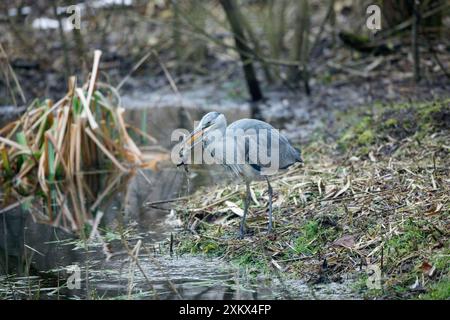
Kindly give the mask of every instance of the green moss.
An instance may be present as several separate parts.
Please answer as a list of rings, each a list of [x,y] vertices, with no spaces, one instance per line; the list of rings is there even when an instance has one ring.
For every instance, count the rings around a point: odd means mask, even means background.
[[[427,293],[419,296],[420,299],[429,300],[446,300],[450,299],[450,280],[448,277],[444,279],[430,286],[430,287]]]
[[[373,143],[375,139],[375,136],[372,130],[368,129],[359,135],[359,136],[357,140],[358,144],[364,146],[364,145],[368,145]]]
[[[373,120],[372,117],[368,116],[364,116],[366,117],[363,117],[359,123],[359,124],[356,125],[356,132],[362,132],[367,129],[366,128],[371,126],[373,124]]]
[[[446,100],[416,104],[399,103],[387,106],[378,104],[373,106],[371,114],[362,116],[352,111],[338,116],[351,123],[350,127],[343,131],[338,142],[338,147],[343,151],[351,150],[358,156],[365,155],[370,151],[370,147],[388,141],[392,138],[399,140],[415,135],[419,140],[427,135],[440,130],[448,130],[450,127],[450,100]]]
[[[358,147],[367,145],[372,143],[375,137],[373,132],[371,129],[373,121],[371,117],[367,116],[359,120],[355,125],[351,127],[346,131],[345,131],[341,137],[338,141],[338,145],[341,149],[345,150],[350,149],[353,147]]]
[[[192,254],[205,254],[211,256],[218,256],[223,254],[225,246],[216,241],[212,239],[205,238],[201,238],[196,241],[190,238],[182,240],[178,247],[178,252],[181,254],[187,253]]]
[[[409,219],[404,225],[401,233],[390,238],[386,243],[386,247],[391,258],[397,258],[402,257],[408,254],[413,251],[417,250],[419,246],[423,244],[427,236],[427,234],[421,225]]]
[[[246,251],[232,260],[232,262],[242,267],[244,267],[248,268],[250,272],[254,271],[258,273],[265,272],[267,272],[269,269],[267,265],[265,257],[261,256],[258,251]]]
[[[310,220],[300,228],[300,235],[296,238],[295,242],[294,249],[297,254],[314,255],[329,242],[333,241],[336,237],[336,232],[335,228],[328,228],[324,226],[317,220]]]
[[[202,244],[201,248],[202,252],[206,254],[210,253],[210,254],[220,250],[219,249],[220,247],[218,243],[214,241],[206,241],[206,242]]]
[[[444,253],[439,253],[435,255],[431,258],[431,264],[439,271],[448,272],[450,269],[450,256],[449,241],[447,241],[446,245],[446,249],[442,252]]]
[[[387,119],[384,123],[384,126],[387,127],[394,127],[398,125],[398,120],[395,118],[391,118]]]
[[[444,106],[448,109],[448,103],[450,103],[450,99],[446,101],[441,102],[443,103],[437,101],[432,103],[426,104],[422,104],[418,106],[418,111],[420,116],[428,119],[429,121],[432,117],[432,115],[442,111]]]
[[[364,156],[366,155],[370,152],[370,148],[367,146],[363,146],[365,147],[361,147],[357,150],[356,155],[360,156]]]
[[[409,293],[409,289],[407,285],[403,284],[397,284],[392,287],[393,291],[398,295],[403,296],[408,294]]]
[[[322,83],[325,84],[331,84],[333,82],[333,78],[331,74],[330,73],[326,73],[322,78]]]
[[[304,225],[301,229],[301,235],[296,239],[295,244],[295,251],[300,254],[312,255],[316,253],[317,246],[314,242],[319,234],[319,225],[317,221],[310,221]]]
[[[450,129],[450,99],[440,102],[439,101],[432,103],[423,105],[419,107],[418,114],[423,123],[422,130],[433,130]]]

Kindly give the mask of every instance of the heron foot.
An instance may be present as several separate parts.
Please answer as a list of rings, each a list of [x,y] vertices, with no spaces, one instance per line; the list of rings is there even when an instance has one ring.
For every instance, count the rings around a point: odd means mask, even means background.
[[[245,232],[244,228],[240,228],[240,230],[238,234],[238,239],[243,239],[245,236]]]

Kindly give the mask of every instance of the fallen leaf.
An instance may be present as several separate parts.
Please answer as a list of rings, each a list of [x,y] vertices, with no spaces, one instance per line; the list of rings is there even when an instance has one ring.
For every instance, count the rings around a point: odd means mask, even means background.
[[[337,186],[335,185],[326,185],[325,188],[325,195],[324,199],[326,199],[334,195],[337,189]]]
[[[317,185],[319,193],[319,195],[322,195],[322,191],[323,183],[321,178],[319,178],[318,182],[317,180]]]
[[[442,210],[443,206],[443,204],[441,203],[437,203],[436,205],[432,205],[434,206],[424,214],[428,216],[434,215],[438,213]]]
[[[336,198],[348,190],[351,184],[350,182],[350,178],[348,176],[347,178],[347,182],[343,188],[335,194],[333,198]]]
[[[347,248],[353,248],[355,245],[355,240],[353,236],[351,235],[346,235],[342,237],[333,242],[333,245],[337,246],[341,246]]]
[[[229,201],[225,201],[225,204],[228,208],[230,210],[234,213],[240,217],[243,217],[244,213],[244,212],[236,203]]]
[[[436,268],[429,263],[430,262],[424,261],[421,266],[420,269],[421,267],[422,272],[426,275],[430,277],[432,277],[436,269]]]
[[[283,269],[278,263],[278,262],[273,259],[272,258],[271,262],[278,270],[283,271]]]
[[[250,191],[251,197],[252,199],[255,204],[255,205],[260,206],[260,204],[253,189],[253,188],[250,187]]]

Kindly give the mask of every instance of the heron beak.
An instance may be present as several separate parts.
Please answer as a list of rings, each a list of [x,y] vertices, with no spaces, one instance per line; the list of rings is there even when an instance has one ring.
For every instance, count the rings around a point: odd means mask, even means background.
[[[197,128],[185,139],[185,143],[190,151],[197,143],[201,142],[202,138],[202,135],[210,128],[201,129],[203,128]]]
[[[204,131],[203,129],[197,129],[199,130],[194,130],[188,138],[188,141],[191,146],[193,146],[198,139],[201,138],[202,135]]]

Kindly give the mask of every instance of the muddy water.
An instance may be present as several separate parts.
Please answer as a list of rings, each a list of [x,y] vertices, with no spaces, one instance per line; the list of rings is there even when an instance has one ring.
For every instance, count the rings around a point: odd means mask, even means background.
[[[127,179],[99,206],[99,210],[105,213],[101,226],[102,233],[109,244],[108,253],[112,255],[108,260],[101,242],[94,240],[87,243],[58,228],[35,222],[32,211],[20,207],[3,213],[0,222],[0,264],[4,275],[0,277],[0,298],[7,299],[203,299],[276,299],[354,298],[347,284],[339,284],[310,287],[302,281],[271,279],[252,275],[238,266],[228,264],[218,259],[200,256],[178,255],[176,251],[171,254],[167,240],[183,228],[174,211],[163,208],[157,209],[152,203],[157,199],[169,199],[186,194],[183,174],[175,170],[165,169],[158,172],[144,171],[146,178],[139,174]],[[141,242],[137,265],[131,258],[120,238],[123,233],[131,251],[140,240]],[[75,265],[79,269],[80,281],[78,289],[70,280]],[[206,173],[199,171],[192,181],[193,187],[206,181],[198,178]],[[157,182],[163,186],[155,188],[148,180]],[[75,286],[69,289],[68,282]]]
[[[347,283],[310,287],[301,280],[285,280],[274,277],[268,278],[251,275],[240,267],[206,257],[185,255],[179,256],[176,251],[171,253],[167,240],[173,235],[176,239],[182,226],[170,204],[154,204],[154,202],[184,196],[193,191],[199,186],[212,184],[221,179],[220,174],[205,170],[190,172],[190,190],[187,190],[186,173],[168,162],[158,171],[147,170],[130,177],[118,176],[116,172],[89,177],[95,187],[91,190],[95,199],[112,180],[118,183],[98,206],[96,210],[104,214],[100,227],[101,233],[109,245],[105,248],[97,238],[86,242],[63,230],[49,225],[35,222],[39,210],[43,210],[38,200],[32,201],[32,207],[23,205],[2,213],[0,219],[0,298],[13,299],[27,298],[34,299],[181,299],[316,299],[355,298]],[[157,138],[162,146],[169,148],[173,144],[169,139],[171,130],[178,128],[189,128],[190,120],[198,120],[207,108],[187,108],[165,107],[146,109],[145,102],[134,102],[127,113],[130,121]],[[227,116],[231,121],[248,116],[248,108],[228,109]],[[139,250],[136,254],[137,260],[131,258],[131,251],[139,242]]]

